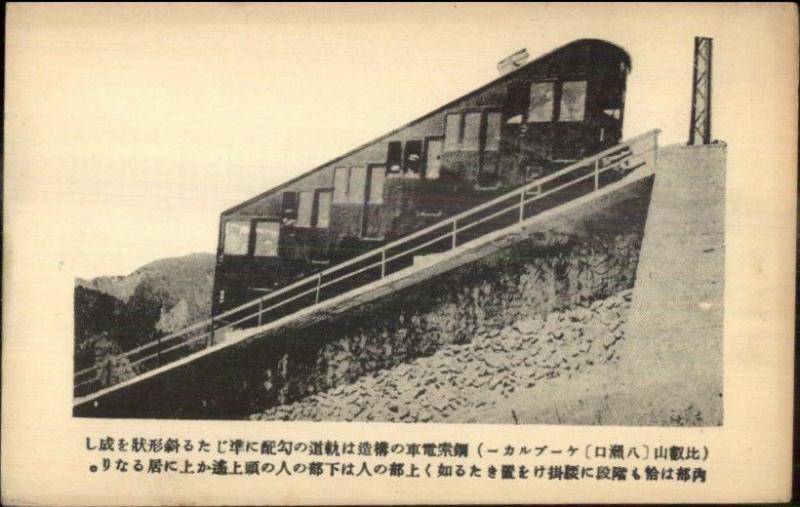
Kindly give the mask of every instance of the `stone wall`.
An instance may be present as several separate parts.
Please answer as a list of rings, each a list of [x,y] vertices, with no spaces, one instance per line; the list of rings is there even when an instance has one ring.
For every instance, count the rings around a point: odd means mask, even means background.
[[[431,356],[418,358],[409,363],[363,376],[351,384],[342,384],[332,389],[312,395],[292,404],[280,405],[250,416],[251,420],[290,420],[485,423],[494,422],[519,422],[526,409],[524,402],[508,403],[515,397],[521,397],[555,378],[567,378],[616,363],[619,358],[618,350],[625,337],[624,325],[630,305],[631,291],[627,290],[602,300],[584,301],[569,310],[551,312],[545,317],[526,317],[502,328],[493,327],[475,337],[468,343],[443,347]]]
[[[369,373],[393,367],[436,352],[449,345],[470,343],[474,338],[508,326],[522,319],[543,318],[553,311],[583,306],[633,287],[641,240],[641,223],[626,223],[626,232],[610,231],[580,236],[555,234],[541,235],[524,241],[484,259],[386,297],[359,309],[354,314],[281,337],[268,354],[272,357],[272,364],[261,370],[262,378],[257,382],[247,382],[248,388],[261,391],[250,395],[262,408],[294,402],[310,395],[352,383]]]

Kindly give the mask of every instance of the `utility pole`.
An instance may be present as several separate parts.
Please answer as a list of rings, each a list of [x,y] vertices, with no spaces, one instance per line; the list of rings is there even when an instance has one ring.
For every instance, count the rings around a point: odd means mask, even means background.
[[[713,39],[705,37],[695,37],[691,118],[688,145],[711,144],[711,122],[712,64],[712,45]]]

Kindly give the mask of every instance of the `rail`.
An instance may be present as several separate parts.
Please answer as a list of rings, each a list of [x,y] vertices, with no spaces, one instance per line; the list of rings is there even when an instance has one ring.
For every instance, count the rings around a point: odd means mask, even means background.
[[[153,340],[74,373],[74,396],[82,396],[129,379],[218,343],[230,331],[261,326],[274,320],[340,295],[413,266],[417,256],[442,253],[459,247],[489,233],[519,224],[542,212],[599,190],[643,166],[655,167],[658,129],[635,137],[479,205],[368,252],[181,330]]]

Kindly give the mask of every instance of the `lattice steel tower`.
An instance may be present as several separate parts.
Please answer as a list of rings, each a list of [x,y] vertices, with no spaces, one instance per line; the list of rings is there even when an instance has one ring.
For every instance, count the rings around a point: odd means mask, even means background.
[[[712,67],[712,45],[713,39],[705,37],[695,37],[692,102],[689,140],[688,145],[707,144],[711,143],[711,103],[712,81],[711,77]]]

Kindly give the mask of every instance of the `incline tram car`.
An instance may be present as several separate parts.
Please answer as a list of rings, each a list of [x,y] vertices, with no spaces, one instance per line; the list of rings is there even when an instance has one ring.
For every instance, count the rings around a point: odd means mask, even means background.
[[[622,48],[604,41],[584,39],[569,43],[502,76],[480,88],[315,169],[221,213],[212,310],[215,315],[432,224],[618,143],[621,139],[627,73],[631,70],[630,58]]]

